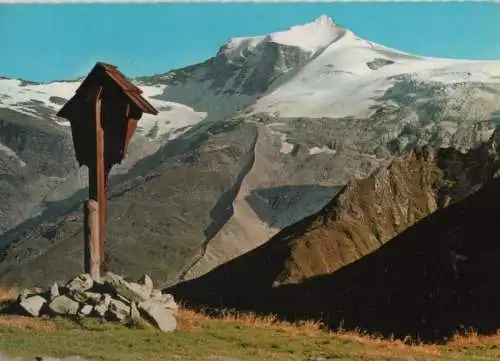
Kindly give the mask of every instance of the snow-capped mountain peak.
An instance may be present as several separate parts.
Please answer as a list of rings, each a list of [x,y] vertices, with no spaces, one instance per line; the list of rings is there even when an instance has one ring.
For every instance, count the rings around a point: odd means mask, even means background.
[[[143,242],[151,249],[164,247],[164,241],[175,245],[180,234],[195,249],[197,240],[208,246],[206,256],[177,260],[183,278],[197,276],[215,266],[264,242],[281,229],[321,209],[337,191],[337,187],[354,178],[364,177],[393,158],[421,145],[452,146],[464,151],[485,142],[498,124],[500,97],[500,62],[435,59],[401,52],[359,37],[324,15],[314,21],[285,30],[253,37],[234,38],[213,57],[197,64],[164,73],[135,79],[135,83],[159,112],[157,116],[143,115],[124,163],[116,171],[129,201],[140,204],[139,212],[132,210],[117,197],[112,217],[133,217],[132,228],[113,230],[116,237],[126,240],[129,233],[138,231],[139,239],[128,239],[132,243]],[[53,216],[65,211],[80,201],[77,190],[85,186],[84,176],[76,171],[68,123],[54,115],[62,104],[72,97],[80,82],[55,82],[43,84],[0,78],[0,169],[8,171],[0,182],[0,232],[39,214]],[[48,244],[46,233],[51,221],[24,240],[20,252],[34,244]],[[61,236],[73,234],[74,221],[67,217]],[[29,261],[37,270],[50,264],[32,263],[32,256]],[[158,221],[154,233],[143,233]],[[154,175],[150,182],[136,175]],[[162,213],[169,214],[168,227],[160,226],[166,223]],[[18,264],[16,250],[10,257]],[[58,252],[42,259],[52,260]],[[138,160],[143,160],[129,173]]]
[[[323,49],[348,31],[340,27],[328,16],[323,15],[309,23],[293,26],[288,30],[271,33],[267,35],[248,37],[239,37],[231,38],[225,47],[223,51],[226,57],[231,60],[242,57],[248,52],[254,52],[267,43],[275,43],[287,46],[296,47],[308,53],[313,54]]]
[[[337,26],[332,19],[324,15],[322,15],[312,22],[301,25],[292,26],[289,30],[270,34],[270,41],[286,45],[299,47],[306,51],[315,52],[327,46],[345,32],[345,29]]]

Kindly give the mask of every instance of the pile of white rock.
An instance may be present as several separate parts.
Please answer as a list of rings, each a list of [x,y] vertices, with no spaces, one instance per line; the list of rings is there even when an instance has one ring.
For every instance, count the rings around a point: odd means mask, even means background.
[[[100,282],[94,282],[89,274],[82,274],[69,281],[63,286],[55,284],[47,290],[37,289],[24,289],[17,300],[17,304],[22,312],[34,317],[45,316],[63,316],[98,317],[106,320],[124,323],[144,320],[152,324],[162,331],[167,332],[175,330],[177,324],[174,314],[178,307],[171,294],[163,294],[160,290],[154,289],[152,279],[146,275],[136,282],[128,282],[123,277],[108,271]]]

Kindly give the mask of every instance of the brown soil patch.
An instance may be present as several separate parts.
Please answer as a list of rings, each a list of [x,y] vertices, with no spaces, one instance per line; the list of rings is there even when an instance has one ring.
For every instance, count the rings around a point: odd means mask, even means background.
[[[28,330],[40,331],[49,332],[56,332],[56,327],[53,321],[46,319],[18,316],[14,316],[0,315],[0,327],[13,327]]]

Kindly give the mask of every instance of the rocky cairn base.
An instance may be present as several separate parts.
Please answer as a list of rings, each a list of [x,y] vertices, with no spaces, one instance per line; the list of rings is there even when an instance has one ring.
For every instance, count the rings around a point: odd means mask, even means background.
[[[26,289],[21,293],[16,302],[20,311],[34,317],[47,316],[64,316],[95,317],[111,321],[124,323],[146,321],[162,331],[167,332],[176,330],[177,324],[174,314],[178,307],[174,300],[172,295],[164,294],[159,290],[153,288],[153,283],[150,277],[146,275],[136,282],[129,282],[119,275],[109,272],[98,282],[94,282],[89,274],[82,274],[69,281],[66,285],[60,286],[56,283],[47,290],[35,289]]]

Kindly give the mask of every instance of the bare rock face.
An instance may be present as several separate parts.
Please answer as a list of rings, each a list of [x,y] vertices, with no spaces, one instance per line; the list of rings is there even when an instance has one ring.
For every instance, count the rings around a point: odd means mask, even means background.
[[[28,298],[36,295],[43,291],[42,290],[38,288],[26,288],[28,289],[24,289],[20,294],[18,298],[18,302],[22,302],[26,300]]]
[[[163,293],[159,290],[154,290],[156,291],[152,293],[151,298],[152,300],[161,305],[165,308],[169,309],[174,310],[178,309],[178,306],[174,300],[174,298],[172,295]]]
[[[136,321],[141,319],[141,316],[137,306],[135,302],[132,302],[130,308],[130,317],[132,321]]]
[[[143,301],[148,300],[151,294],[152,288],[152,282],[149,276],[144,276],[142,280],[143,284],[129,282],[125,281],[122,277],[111,272],[108,272],[104,278],[104,284],[108,286],[116,292],[116,294],[134,302],[139,302]]]
[[[130,316],[131,310],[130,306],[128,305],[124,302],[120,300],[112,299],[110,303],[108,311],[110,319],[118,321],[123,322]]]
[[[152,300],[142,301],[138,306],[140,311],[144,312],[147,316],[149,318],[153,320],[155,325],[162,331],[166,332],[175,330],[177,324],[176,320],[173,316],[172,311],[164,307],[160,304]]]
[[[85,291],[89,289],[93,286],[93,281],[90,275],[88,274],[81,274],[69,282],[66,286],[70,291]]]
[[[51,287],[49,293],[50,291],[50,299],[52,302],[52,300],[60,295],[59,291],[59,287],[57,283],[54,283]]]
[[[65,287],[60,287],[54,283],[48,290],[36,289],[26,289],[22,291],[17,301],[19,308],[32,317],[46,316],[63,316],[96,317],[110,321],[119,322],[125,324],[143,319],[152,324],[160,330],[166,332],[175,330],[177,324],[174,313],[178,306],[175,302],[172,295],[164,294],[159,290],[153,288],[153,282],[148,275],[144,275],[136,282],[128,282],[122,276],[109,272],[103,278],[102,282],[94,282],[88,274],[81,274],[67,282]]]
[[[123,270],[135,278],[147,270],[162,288],[180,280],[193,279],[234,258],[260,246],[283,229],[320,210],[348,180],[364,178],[377,168],[421,145],[428,144],[434,147],[454,147],[464,152],[481,144],[488,138],[497,123],[500,86],[496,75],[484,78],[445,67],[434,72],[398,72],[382,81],[376,95],[363,105],[350,97],[336,99],[329,96],[293,101],[287,95],[287,84],[302,70],[317,63],[314,55],[299,48],[266,41],[253,51],[245,50],[234,57],[232,46],[223,49],[214,57],[202,63],[136,80],[142,85],[160,87],[155,99],[181,103],[207,115],[198,125],[172,131],[177,136],[158,149],[145,139],[132,145],[129,160],[136,161],[151,153],[130,170],[128,165],[121,168],[113,184],[109,210],[109,240],[118,240],[109,244],[109,268]],[[70,131],[51,122],[46,123],[10,109],[0,109],[0,142],[8,152],[0,151],[0,173],[6,170],[7,177],[0,181],[0,231],[12,230],[0,237],[0,246],[8,246],[0,263],[0,282],[5,285],[28,286],[66,278],[80,271],[82,214],[77,206],[86,194],[80,183],[85,179],[75,167]],[[379,73],[398,66],[399,54],[392,57],[384,50],[364,59],[360,65]],[[336,84],[335,78],[342,73],[333,60],[321,70],[322,84]],[[48,108],[29,102],[26,106],[44,116]],[[303,79],[303,90],[316,83],[315,79]],[[54,92],[49,100],[55,105],[63,101]],[[441,77],[457,76],[457,82],[440,81]],[[19,159],[12,158],[12,151]]]
[[[80,316],[84,317],[90,315],[93,309],[93,306],[88,304],[83,306],[82,306],[78,313]]]
[[[147,275],[144,275],[139,279],[138,284],[142,286],[142,291],[149,296],[151,293],[154,287],[152,279]]]
[[[112,300],[111,296],[108,294],[104,294],[99,302],[94,308],[94,310],[95,314],[99,317],[104,317],[106,313],[107,312]]]
[[[77,315],[79,308],[79,303],[64,295],[62,295],[55,298],[49,305],[50,310],[58,315]]]
[[[19,304],[23,310],[24,310],[30,315],[36,317],[38,317],[43,306],[46,302],[46,301],[43,297],[36,295],[35,296],[29,297],[27,298]]]

